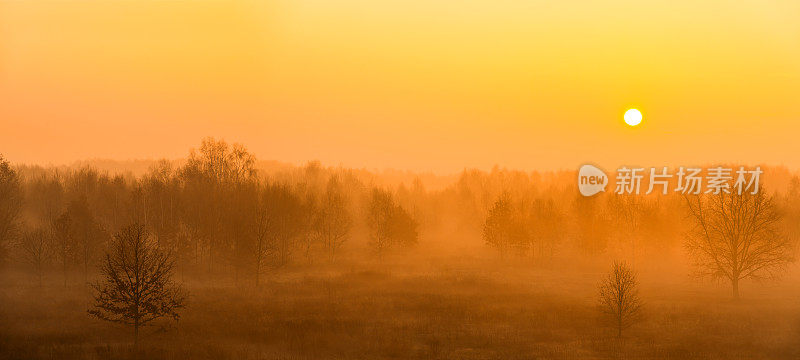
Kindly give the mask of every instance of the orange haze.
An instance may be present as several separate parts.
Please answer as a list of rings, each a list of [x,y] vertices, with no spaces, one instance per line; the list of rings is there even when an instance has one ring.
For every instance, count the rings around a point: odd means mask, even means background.
[[[318,158],[323,164],[375,168],[399,168],[446,173],[466,167],[488,168],[496,164],[520,169],[575,168],[583,162],[653,166],[703,162],[762,163],[800,167],[800,140],[800,2],[771,0],[715,1],[454,1],[401,0],[187,1],[120,0],[66,1],[0,1],[0,151],[13,162],[65,163],[88,158],[182,158],[202,137],[211,135],[247,145],[260,158],[297,162]],[[626,127],[621,116],[631,106],[643,110],[644,122],[637,128]]]

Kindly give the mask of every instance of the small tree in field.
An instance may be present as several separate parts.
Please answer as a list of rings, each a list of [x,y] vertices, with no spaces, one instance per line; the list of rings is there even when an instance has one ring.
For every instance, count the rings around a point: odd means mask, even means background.
[[[740,194],[735,191],[685,197],[695,227],[687,238],[686,247],[693,259],[697,274],[730,281],[734,298],[739,299],[739,281],[745,279],[755,279],[772,278],[779,276],[789,263],[793,262],[793,242],[785,232],[782,223],[782,215],[772,197],[761,188],[754,193],[746,191]]]
[[[635,323],[640,317],[640,313],[642,304],[638,294],[638,281],[635,273],[627,264],[620,262],[615,262],[611,272],[603,281],[600,286],[600,304],[601,310],[606,316],[607,321],[616,327],[618,337],[622,337],[622,331]]]
[[[94,286],[94,304],[88,312],[93,317],[134,327],[134,345],[138,344],[139,327],[148,325],[155,320],[164,317],[171,318],[177,321],[179,317],[178,310],[184,307],[185,298],[181,291],[171,280],[174,267],[174,259],[168,254],[160,250],[149,238],[143,226],[133,225],[121,230],[115,236],[112,245],[106,255],[101,270],[104,280]]]

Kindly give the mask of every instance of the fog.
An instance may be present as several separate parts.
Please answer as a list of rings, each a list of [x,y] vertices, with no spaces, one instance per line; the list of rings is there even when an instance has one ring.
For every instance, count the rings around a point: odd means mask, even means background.
[[[576,171],[526,172],[497,168],[490,171],[468,170],[449,176],[331,167],[312,161],[301,167],[255,158],[245,146],[207,137],[183,159],[133,162],[92,161],[57,167],[2,162],[0,237],[3,253],[0,292],[0,355],[20,359],[191,358],[195,359],[448,358],[480,359],[499,358],[797,358],[800,354],[800,277],[794,260],[800,225],[800,177],[786,168],[763,167],[759,193],[686,195],[679,192],[621,195],[609,189],[589,198],[578,194]]]

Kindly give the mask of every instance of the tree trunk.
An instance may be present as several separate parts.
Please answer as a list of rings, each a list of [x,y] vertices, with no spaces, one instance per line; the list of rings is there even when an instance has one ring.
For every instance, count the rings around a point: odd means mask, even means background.
[[[735,300],[739,300],[740,299],[739,286],[739,279],[733,279],[732,282],[732,291],[733,297]]]
[[[139,328],[139,324],[137,319],[134,323],[134,349],[137,353],[138,351],[138,342]]]

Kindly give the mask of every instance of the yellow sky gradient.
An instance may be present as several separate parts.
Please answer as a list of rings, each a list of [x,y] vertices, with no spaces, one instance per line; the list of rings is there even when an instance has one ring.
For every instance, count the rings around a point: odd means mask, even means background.
[[[352,1],[160,1],[136,0],[54,1],[0,1],[0,151],[13,162],[62,164],[89,158],[181,158],[206,135],[246,144],[259,158],[295,162],[317,159],[326,164],[373,168],[392,168],[449,173],[468,167],[489,168],[495,164],[520,169],[575,169],[584,162],[653,166],[719,162],[800,166],[800,1],[455,1]],[[643,110],[644,122],[637,128],[626,127],[621,116],[630,106]]]

